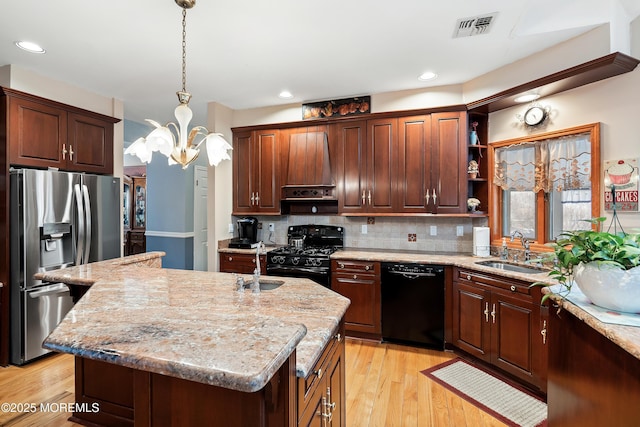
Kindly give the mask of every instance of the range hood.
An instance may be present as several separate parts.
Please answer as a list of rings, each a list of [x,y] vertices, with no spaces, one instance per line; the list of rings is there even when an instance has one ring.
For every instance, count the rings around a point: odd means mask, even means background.
[[[289,146],[288,166],[285,184],[282,188],[282,195],[281,204],[283,213],[337,213],[337,200],[335,192],[335,185],[332,177],[327,136],[325,132],[307,132],[290,135]]]

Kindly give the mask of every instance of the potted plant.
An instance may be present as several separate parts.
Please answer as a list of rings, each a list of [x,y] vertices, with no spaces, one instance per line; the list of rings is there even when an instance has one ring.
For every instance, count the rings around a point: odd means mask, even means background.
[[[468,198],[467,203],[467,205],[469,209],[472,213],[475,212],[476,212],[477,208],[480,204],[480,200],[476,198]]]
[[[596,305],[618,311],[640,313],[640,234],[612,233],[600,231],[605,218],[599,217],[587,221],[597,225],[597,230],[580,230],[565,232],[551,245],[553,249],[554,268],[550,271],[549,276],[557,280],[560,286],[560,292],[554,292],[564,298],[571,291],[574,281],[582,292]],[[548,286],[548,283],[535,282],[536,286]],[[548,294],[543,297],[543,301],[552,295]]]
[[[472,179],[476,179],[478,175],[479,171],[479,166],[476,160],[470,160],[468,166],[468,173],[470,178]]]

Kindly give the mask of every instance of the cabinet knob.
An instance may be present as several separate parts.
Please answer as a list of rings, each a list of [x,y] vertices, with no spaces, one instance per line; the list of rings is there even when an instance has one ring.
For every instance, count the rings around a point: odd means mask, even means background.
[[[366,271],[368,271],[372,268],[371,267],[370,265],[366,265],[365,268]]]
[[[323,375],[323,371],[322,368],[317,369],[319,370],[312,372],[319,378],[317,379],[321,379]]]
[[[343,341],[342,340],[342,336],[339,332],[338,334],[334,335],[335,340],[339,342]]]
[[[252,259],[252,263],[254,263],[255,265],[256,261],[255,259],[256,258]]]
[[[357,279],[357,275],[355,273],[353,276],[354,281],[355,280]]]
[[[510,288],[511,291],[514,292],[516,291],[516,287],[515,285],[511,285]]]
[[[340,268],[344,268],[345,267],[344,263],[338,263],[338,267]]]
[[[228,258],[228,262],[229,260],[230,262],[234,260],[233,259],[230,255]]]
[[[472,276],[471,275],[467,275],[466,278],[467,280],[471,280]]]

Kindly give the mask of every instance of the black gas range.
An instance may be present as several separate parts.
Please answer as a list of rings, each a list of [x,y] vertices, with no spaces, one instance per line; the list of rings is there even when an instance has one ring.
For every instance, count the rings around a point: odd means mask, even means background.
[[[327,287],[330,287],[330,255],[344,246],[344,231],[342,227],[323,225],[301,225],[299,226],[289,226],[288,231],[288,239],[289,245],[270,251],[267,255],[267,274],[283,276],[308,278]]]

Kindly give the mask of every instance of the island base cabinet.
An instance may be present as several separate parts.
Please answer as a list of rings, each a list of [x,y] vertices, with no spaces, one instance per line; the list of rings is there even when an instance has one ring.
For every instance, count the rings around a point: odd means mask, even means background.
[[[640,375],[640,360],[626,351],[584,322],[565,310],[558,312],[552,308],[549,318],[549,330],[548,391],[548,425],[555,427],[597,427],[605,426],[628,427],[640,425]]]
[[[263,389],[252,393],[242,392],[120,366],[105,362],[76,357],[76,400],[78,412],[74,412],[71,421],[90,426],[147,426],[151,427],[220,425],[229,426],[293,426],[297,424],[295,356],[294,351]]]

